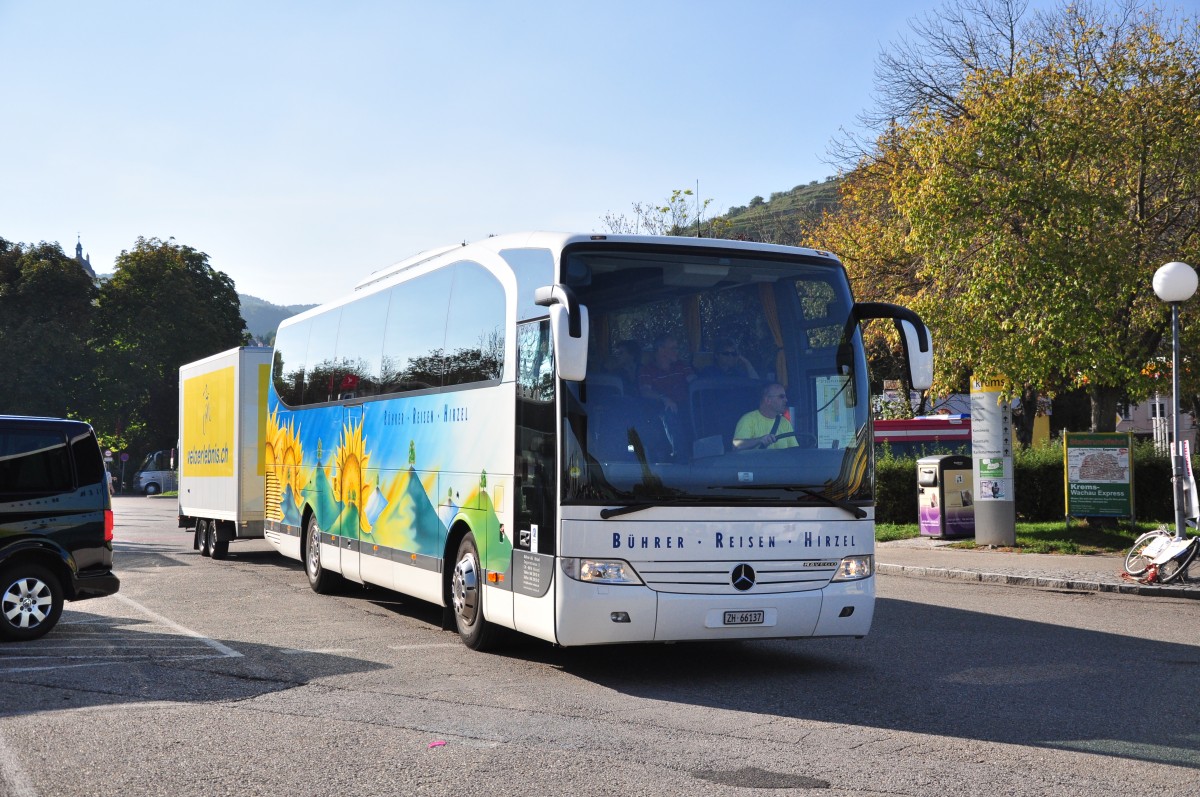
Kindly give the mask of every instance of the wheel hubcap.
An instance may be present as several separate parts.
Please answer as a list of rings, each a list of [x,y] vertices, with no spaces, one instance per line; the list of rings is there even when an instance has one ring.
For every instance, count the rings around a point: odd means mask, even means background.
[[[49,614],[52,603],[52,595],[48,585],[36,578],[25,578],[17,581],[9,586],[0,602],[0,610],[11,625],[23,629],[33,628],[41,624]]]
[[[474,621],[476,616],[478,603],[478,579],[477,568],[474,557],[466,555],[455,566],[452,584],[452,595],[455,613],[467,625],[471,625]]]
[[[320,532],[318,527],[314,523],[310,531],[308,543],[307,561],[309,575],[314,577],[320,573],[320,554],[319,550],[320,540]]]

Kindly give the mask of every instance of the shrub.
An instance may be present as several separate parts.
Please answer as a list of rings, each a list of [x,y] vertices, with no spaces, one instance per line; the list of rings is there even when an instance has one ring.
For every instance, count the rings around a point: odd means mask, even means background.
[[[1063,520],[1065,510],[1062,441],[1056,440],[1044,445],[1018,450],[1014,457],[1014,484],[1017,518],[1025,523]],[[910,524],[918,522],[916,468],[916,458],[894,457],[889,449],[881,447],[876,459],[876,523]],[[1174,517],[1170,458],[1156,451],[1151,441],[1136,442],[1133,449],[1134,487],[1134,510],[1136,519],[1144,521],[1170,522]]]
[[[877,457],[875,470],[876,486],[876,523],[910,524],[918,522],[918,504],[916,460],[911,458],[894,458],[888,450],[881,456]]]

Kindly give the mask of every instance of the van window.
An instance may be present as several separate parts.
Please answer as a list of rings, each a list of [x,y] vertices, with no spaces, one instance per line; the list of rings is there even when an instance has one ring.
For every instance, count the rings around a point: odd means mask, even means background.
[[[74,438],[71,442],[71,447],[76,469],[77,480],[80,486],[107,482],[107,478],[97,440],[93,434],[85,433]]]
[[[16,429],[0,433],[0,494],[11,495],[25,495],[67,492],[73,489],[69,450],[65,439],[61,434],[48,431]]]

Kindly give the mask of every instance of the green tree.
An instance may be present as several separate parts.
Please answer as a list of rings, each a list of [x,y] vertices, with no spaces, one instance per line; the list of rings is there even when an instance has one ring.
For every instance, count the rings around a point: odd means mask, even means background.
[[[1038,394],[1083,386],[1091,397],[1093,430],[1112,430],[1119,400],[1144,396],[1149,388],[1144,366],[1154,358],[1168,329],[1168,313],[1152,294],[1151,278],[1158,265],[1173,259],[1194,260],[1200,245],[1200,27],[1165,19],[1159,12],[1122,5],[1114,11],[1081,5],[1063,7],[1029,25],[988,25],[988,18],[975,18],[973,53],[991,55],[961,60],[956,72],[934,73],[940,87],[925,104],[913,100],[860,163],[875,178],[856,183],[865,194],[853,198],[838,223],[863,240],[872,224],[893,234],[914,303],[936,329],[943,383],[967,370],[1003,375],[1031,407]],[[978,8],[1023,10],[1021,3],[978,2]],[[870,279],[870,263],[857,262],[850,271]]]
[[[101,364],[101,416],[130,450],[169,448],[178,440],[178,368],[184,364],[248,342],[233,280],[210,265],[207,254],[169,240],[138,238],[132,250],[122,251],[116,260],[114,276],[100,288],[94,342]]]
[[[4,390],[0,392],[0,412],[82,418],[89,418],[95,361],[89,346],[96,291],[92,278],[55,243],[27,246],[0,239],[0,371],[4,376]]]

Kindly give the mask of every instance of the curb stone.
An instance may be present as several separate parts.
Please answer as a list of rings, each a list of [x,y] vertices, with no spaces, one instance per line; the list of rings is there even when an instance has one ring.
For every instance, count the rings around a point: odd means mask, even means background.
[[[949,568],[882,563],[876,561],[876,573],[916,578],[933,578],[1057,590],[1105,592],[1146,596],[1200,599],[1200,582],[1194,581],[1164,585],[1146,585],[1127,581],[1114,574],[1111,581],[1097,578],[1075,578],[969,570]]]

